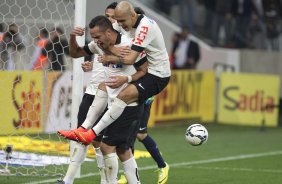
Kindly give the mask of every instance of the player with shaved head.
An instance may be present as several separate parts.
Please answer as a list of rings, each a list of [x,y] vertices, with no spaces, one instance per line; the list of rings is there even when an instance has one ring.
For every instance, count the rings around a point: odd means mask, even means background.
[[[102,55],[99,59],[104,65],[111,64],[126,65],[130,65],[134,64],[139,55],[144,51],[147,57],[148,63],[148,71],[145,76],[136,81],[132,82],[117,95],[113,102],[111,107],[107,111],[98,123],[91,129],[86,132],[80,132],[78,129],[75,133],[79,141],[85,144],[89,144],[101,131],[121,116],[126,106],[131,103],[135,102],[144,103],[149,98],[161,92],[167,85],[169,81],[171,73],[169,59],[162,33],[156,22],[144,15],[136,14],[132,5],[126,1],[121,1],[117,6],[115,10],[115,18],[118,24],[125,30],[129,32],[133,35],[134,39],[129,54],[127,49],[117,48],[114,46],[110,46],[104,49],[108,51],[112,55]],[[162,184],[166,182],[168,177],[168,166],[167,164],[163,171],[160,175],[158,183]]]

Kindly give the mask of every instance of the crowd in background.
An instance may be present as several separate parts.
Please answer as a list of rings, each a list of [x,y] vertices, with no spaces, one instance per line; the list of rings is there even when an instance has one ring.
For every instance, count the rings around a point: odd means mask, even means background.
[[[0,24],[0,33],[1,31],[0,38],[0,68],[3,70],[12,70],[14,65],[14,62],[13,53],[23,50],[25,47],[24,41],[22,36],[19,32],[18,26],[15,24],[13,23],[9,25],[8,26],[6,31],[5,28],[4,24]]]
[[[65,35],[63,30],[59,27],[53,27],[50,31],[45,28],[39,28],[38,35],[34,35],[35,41],[34,49],[31,57],[30,61],[26,67],[20,67],[23,68],[33,70],[64,71],[66,66],[65,59],[65,55],[69,55],[68,41]],[[4,24],[0,24],[0,70],[13,70],[17,69],[16,65],[20,65],[22,63],[17,63],[20,59],[18,58],[22,50],[26,49],[26,41],[21,34],[18,27],[14,22],[8,25]]]
[[[282,11],[282,0],[155,0],[154,3],[155,7],[174,20],[176,19],[181,27],[182,26],[189,27],[190,32],[204,40],[213,46],[232,48],[241,48],[262,49],[273,50],[277,51],[281,49]]]

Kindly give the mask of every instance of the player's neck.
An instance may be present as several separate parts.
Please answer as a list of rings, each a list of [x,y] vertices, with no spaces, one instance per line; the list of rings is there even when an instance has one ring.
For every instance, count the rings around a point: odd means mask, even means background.
[[[138,19],[138,17],[141,15],[135,14],[133,21],[133,27],[135,25]]]
[[[113,32],[111,39],[111,45],[115,45],[116,43],[116,41],[118,37],[118,33],[117,32]]]

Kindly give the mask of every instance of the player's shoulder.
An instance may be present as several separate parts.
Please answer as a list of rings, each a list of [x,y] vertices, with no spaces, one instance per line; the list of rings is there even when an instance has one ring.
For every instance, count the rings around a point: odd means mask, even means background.
[[[121,40],[120,44],[124,45],[128,45],[132,44],[132,39],[126,35],[125,34],[121,34]]]
[[[156,24],[156,23],[152,18],[148,17],[145,15],[140,15],[141,17],[140,21],[140,25],[146,25],[150,26],[151,24],[151,26]]]

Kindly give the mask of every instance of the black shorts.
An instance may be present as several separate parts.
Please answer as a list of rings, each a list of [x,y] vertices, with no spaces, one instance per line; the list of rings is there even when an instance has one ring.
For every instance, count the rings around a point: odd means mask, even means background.
[[[120,149],[127,150],[129,149],[136,138],[138,129],[139,127],[140,109],[141,106],[127,106],[124,110],[121,116],[109,126],[105,129],[103,139],[102,141],[106,144],[110,146],[115,146]]]
[[[138,95],[139,100],[139,104],[142,104],[149,98],[156,95],[162,91],[167,85],[170,79],[170,77],[163,78],[147,73],[147,74],[138,80],[133,82],[130,83],[134,85],[135,85],[139,93],[139,97]]]
[[[138,133],[145,134],[143,133],[147,133],[147,129],[148,121],[150,116],[150,112],[152,103],[148,104],[144,104],[144,108],[141,109],[141,113],[139,113],[143,115],[140,118],[140,123],[138,131]]]
[[[83,96],[82,100],[80,104],[78,113],[77,117],[78,121],[77,123],[77,127],[80,127],[85,120],[89,109],[93,101],[94,101],[95,95],[92,95],[85,93]]]

